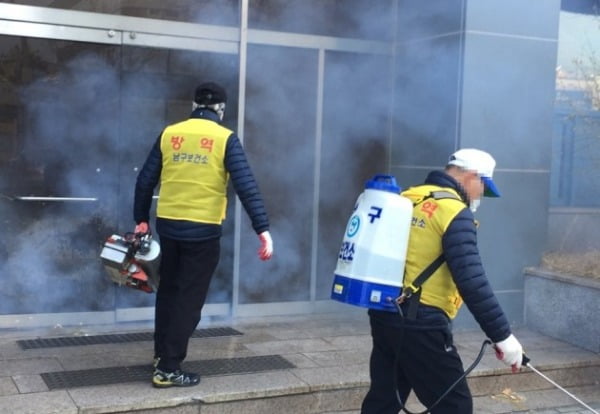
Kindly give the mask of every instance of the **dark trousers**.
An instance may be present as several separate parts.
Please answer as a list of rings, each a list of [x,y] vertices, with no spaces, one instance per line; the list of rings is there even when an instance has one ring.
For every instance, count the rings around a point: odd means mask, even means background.
[[[462,362],[454,346],[450,329],[420,330],[407,329],[383,324],[371,315],[370,319],[373,348],[370,360],[370,371],[371,385],[362,405],[361,414],[397,414],[401,408],[396,396],[396,387],[404,404],[411,390],[413,390],[420,402],[429,408],[464,372]],[[465,378],[430,412],[434,414],[473,414],[472,397]]]
[[[180,365],[187,355],[188,342],[201,318],[201,311],[204,304],[211,279],[219,260],[220,248],[220,239],[198,242],[179,241],[161,237],[161,250],[160,281],[156,297],[154,342],[155,356],[160,357],[158,368],[167,371],[173,371],[180,369]]]

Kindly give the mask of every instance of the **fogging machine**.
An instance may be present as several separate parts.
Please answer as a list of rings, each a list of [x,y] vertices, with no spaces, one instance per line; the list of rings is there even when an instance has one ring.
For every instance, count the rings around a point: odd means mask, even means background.
[[[100,255],[105,269],[111,280],[119,285],[123,285],[149,293],[155,292],[158,288],[159,280],[160,245],[157,241],[153,240],[151,234],[133,233],[126,233],[122,236],[118,235],[112,235],[106,240]]]

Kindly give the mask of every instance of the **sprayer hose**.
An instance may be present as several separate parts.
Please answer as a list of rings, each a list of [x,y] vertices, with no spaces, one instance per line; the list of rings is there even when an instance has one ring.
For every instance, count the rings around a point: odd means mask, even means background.
[[[477,365],[481,360],[484,354],[485,348],[488,345],[492,345],[491,340],[487,339],[483,341],[483,342],[478,355],[476,359],[454,383],[428,408],[424,411],[416,413],[409,411],[404,405],[399,393],[396,374],[394,375],[395,387],[395,391],[397,400],[400,405],[400,411],[404,411],[408,414],[425,414],[430,413],[432,409],[436,406],[468,375]],[[394,368],[398,370],[399,360],[399,352],[396,356],[395,361]],[[403,321],[404,316],[400,306],[396,303],[397,309]]]

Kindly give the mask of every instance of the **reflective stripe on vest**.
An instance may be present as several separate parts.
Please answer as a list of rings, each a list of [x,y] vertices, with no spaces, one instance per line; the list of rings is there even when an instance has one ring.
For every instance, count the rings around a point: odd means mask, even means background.
[[[225,217],[227,202],[226,197],[228,174],[224,166],[224,160],[227,141],[232,131],[210,120],[193,118],[167,127],[161,137],[162,167],[159,200],[157,206],[157,217],[215,224],[221,224]]]
[[[415,204],[412,221],[405,269],[404,286],[410,286],[421,272],[442,254],[442,237],[451,222],[466,206],[456,191],[452,189],[429,185],[423,185],[406,189],[402,195],[408,198]],[[456,316],[463,301],[453,280],[446,261],[422,284],[420,303],[440,308],[452,319]],[[449,197],[439,198],[429,197],[431,193],[442,191]]]

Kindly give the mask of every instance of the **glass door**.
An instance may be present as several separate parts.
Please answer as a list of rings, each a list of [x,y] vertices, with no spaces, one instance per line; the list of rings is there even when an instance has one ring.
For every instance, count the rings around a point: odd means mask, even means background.
[[[4,286],[0,293],[0,326],[39,325],[48,313],[56,323],[96,323],[153,318],[154,295],[114,285],[104,271],[99,255],[105,239],[112,234],[122,234],[133,229],[132,205],[135,179],[152,145],[165,125],[189,117],[195,85],[208,79],[223,83],[231,96],[225,125],[235,130],[237,124],[238,46],[233,28],[205,26],[174,22],[159,22],[147,19],[89,13],[0,4],[0,204],[0,277]],[[232,296],[233,236],[222,239],[223,256],[214,278],[206,308],[208,313],[228,313]],[[70,21],[77,21],[79,27],[64,25]],[[232,201],[229,216],[234,217]],[[234,227],[232,218],[225,225]]]
[[[102,276],[97,254],[102,239],[113,225],[117,194],[118,146],[119,140],[113,125],[104,121],[119,118],[119,84],[120,46],[112,44],[88,43],[58,39],[1,35],[0,39],[2,128],[2,146],[0,154],[0,215],[3,225],[0,247],[0,271],[4,288],[0,293],[0,314],[22,314],[113,310],[115,304],[114,289]]]

